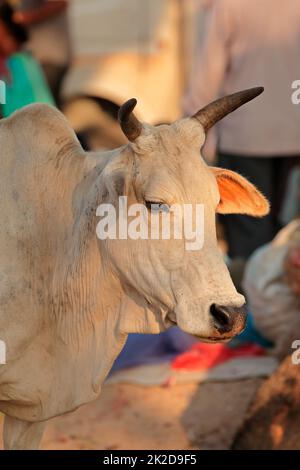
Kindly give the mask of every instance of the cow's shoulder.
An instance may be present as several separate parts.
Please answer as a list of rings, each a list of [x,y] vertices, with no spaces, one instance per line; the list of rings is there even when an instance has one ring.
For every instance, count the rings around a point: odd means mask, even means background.
[[[55,107],[47,104],[41,103],[34,103],[21,108],[13,113],[7,118],[2,120],[3,123],[7,123],[9,125],[14,125],[20,121],[27,120],[31,120],[31,122],[38,122],[41,124],[45,121],[51,122],[54,121],[54,122],[58,120],[67,123],[67,121],[63,114]]]
[[[7,118],[0,121],[0,131],[4,131],[8,134],[12,135],[15,141],[21,141],[24,147],[35,145],[35,148],[40,145],[52,146],[54,144],[58,144],[68,142],[74,142],[78,147],[79,143],[74,131],[65,116],[56,108],[46,104],[38,103],[29,105],[17,111]]]

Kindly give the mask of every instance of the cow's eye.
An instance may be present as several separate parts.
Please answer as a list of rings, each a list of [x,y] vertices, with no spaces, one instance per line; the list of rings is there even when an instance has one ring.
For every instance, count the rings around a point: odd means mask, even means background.
[[[153,212],[169,212],[169,208],[170,209],[168,205],[162,202],[145,200],[145,202],[147,209]]]

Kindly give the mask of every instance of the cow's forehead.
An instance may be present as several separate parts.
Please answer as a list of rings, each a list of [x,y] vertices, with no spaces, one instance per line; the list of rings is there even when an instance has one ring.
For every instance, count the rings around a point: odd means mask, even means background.
[[[170,125],[161,125],[155,126],[144,125],[142,135],[138,138],[133,146],[134,150],[139,154],[154,154],[163,151],[166,156],[173,158],[180,154],[180,153],[189,149],[200,150],[205,140],[205,133],[201,126],[195,119],[188,118],[186,119],[181,119]]]
[[[176,122],[171,125],[161,125],[155,127],[144,125],[142,134],[132,145],[133,151],[140,162],[141,167],[146,171],[150,171],[152,175],[158,172],[163,173],[167,172],[181,179],[196,167],[205,166],[200,154],[200,150],[205,140],[205,135],[203,129],[195,120],[185,119]]]
[[[184,200],[197,199],[205,199],[212,194],[214,199],[217,192],[215,178],[200,155],[200,149],[205,139],[204,133],[199,124],[190,120],[180,120],[172,125],[163,125],[155,127],[146,127],[145,131],[132,146],[138,161],[139,174],[138,183],[143,189],[148,199],[155,198],[160,195],[166,195],[166,200],[172,201],[172,196],[176,198],[181,195]]]

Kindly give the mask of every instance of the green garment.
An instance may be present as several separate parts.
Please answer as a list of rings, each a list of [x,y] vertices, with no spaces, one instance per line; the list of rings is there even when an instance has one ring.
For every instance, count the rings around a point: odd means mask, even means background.
[[[0,104],[0,108],[2,117],[7,117],[15,111],[31,103],[44,103],[55,106],[55,103],[46,81],[42,70],[40,66],[30,53],[26,52],[19,52],[14,54],[6,60],[6,66],[9,72],[10,77],[0,77],[4,82],[6,86],[6,103]]]

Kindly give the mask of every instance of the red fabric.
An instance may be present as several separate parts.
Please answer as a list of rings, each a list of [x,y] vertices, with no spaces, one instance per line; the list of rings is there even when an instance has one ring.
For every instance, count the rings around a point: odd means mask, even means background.
[[[190,350],[176,357],[173,361],[171,365],[173,369],[196,370],[207,370],[217,365],[225,362],[231,359],[240,357],[251,356],[260,356],[265,355],[265,350],[260,346],[252,344],[248,344],[235,348],[231,348],[224,344],[196,343],[198,344],[193,345]]]

